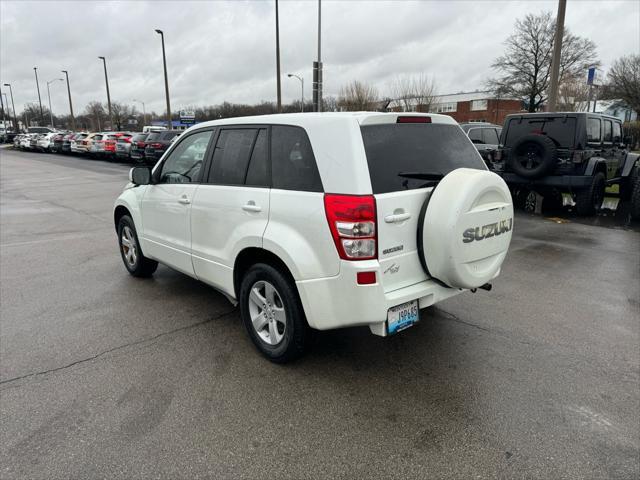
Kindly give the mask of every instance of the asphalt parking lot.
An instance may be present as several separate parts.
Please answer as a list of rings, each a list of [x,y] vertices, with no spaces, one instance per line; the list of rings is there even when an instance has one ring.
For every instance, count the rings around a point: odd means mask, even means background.
[[[511,251],[492,292],[466,293],[424,311],[422,323],[390,339],[374,337],[364,328],[318,333],[312,353],[295,364],[274,366],[259,355],[243,332],[238,313],[221,294],[162,265],[151,280],[132,279],[121,264],[112,219],[112,204],[125,182],[128,166],[64,156],[19,152],[0,149],[0,313],[0,445],[2,478],[392,478],[638,478],[640,474],[640,232],[631,224],[600,226],[564,219],[517,214]]]

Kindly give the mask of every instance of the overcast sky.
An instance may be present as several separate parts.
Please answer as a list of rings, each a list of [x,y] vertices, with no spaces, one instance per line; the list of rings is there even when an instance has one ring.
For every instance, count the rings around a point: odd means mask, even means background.
[[[99,55],[107,58],[112,101],[130,103],[133,98],[145,101],[148,111],[163,112],[165,103],[160,36],[153,29],[164,29],[172,110],[194,105],[210,105],[226,101],[252,103],[262,100],[275,101],[275,1],[198,1],[40,2],[0,0],[0,81],[12,83],[17,112],[26,102],[38,102],[33,67],[37,65],[43,104],[47,102],[46,81],[61,77],[60,70],[68,69],[75,110],[81,112],[90,100],[106,101],[104,75]],[[322,1],[322,58],[324,65],[325,95],[337,94],[342,84],[357,78],[375,84],[383,94],[397,74],[423,73],[434,77],[439,94],[483,89],[485,80],[492,75],[490,64],[502,51],[502,42],[511,33],[515,19],[544,10],[557,11],[557,1]],[[615,58],[628,53],[640,53],[640,0],[568,0],[565,25],[573,32],[595,41],[605,71]],[[279,1],[283,102],[299,98],[300,83],[285,76],[289,71],[305,77],[305,96],[311,98],[312,64],[317,54],[317,1]],[[64,82],[54,82],[51,87],[53,113],[69,113]]]

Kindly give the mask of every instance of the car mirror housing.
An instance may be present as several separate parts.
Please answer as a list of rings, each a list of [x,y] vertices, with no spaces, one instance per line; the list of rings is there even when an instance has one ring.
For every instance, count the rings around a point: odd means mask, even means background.
[[[151,183],[151,169],[147,167],[135,167],[130,169],[129,174],[129,181],[136,185],[147,185]]]

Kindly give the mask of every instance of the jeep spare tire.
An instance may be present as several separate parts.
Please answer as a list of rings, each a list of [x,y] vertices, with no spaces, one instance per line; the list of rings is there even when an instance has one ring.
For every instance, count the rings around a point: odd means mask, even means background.
[[[423,267],[429,276],[450,287],[470,289],[484,285],[497,275],[506,256],[512,235],[513,225],[513,205],[509,189],[501,177],[489,171],[464,168],[460,168],[449,173],[439,182],[423,205],[418,224],[418,251]]]
[[[515,173],[523,177],[530,178],[538,178],[548,173],[555,167],[558,157],[557,148],[553,140],[544,135],[534,134],[530,134],[522,137],[514,144],[509,155],[508,164]]]

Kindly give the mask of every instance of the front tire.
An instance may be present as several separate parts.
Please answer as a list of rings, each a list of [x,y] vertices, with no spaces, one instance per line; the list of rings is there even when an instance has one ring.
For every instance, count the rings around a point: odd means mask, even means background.
[[[118,225],[118,238],[122,260],[129,273],[133,276],[142,278],[149,277],[157,270],[158,262],[145,257],[139,243],[134,223],[130,216],[125,215],[120,218]]]
[[[302,355],[308,347],[310,332],[296,288],[294,283],[278,270],[267,264],[256,264],[248,270],[241,281],[239,297],[241,319],[251,339],[260,352],[274,363],[284,363],[294,360]]]
[[[601,172],[597,172],[592,178],[591,185],[577,192],[575,202],[578,215],[587,216],[594,215],[601,207],[604,200],[605,186],[606,188],[605,175]]]

